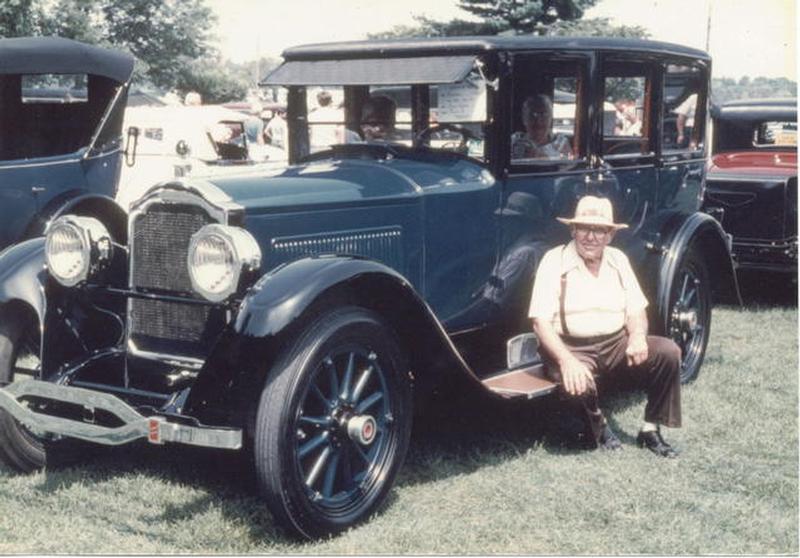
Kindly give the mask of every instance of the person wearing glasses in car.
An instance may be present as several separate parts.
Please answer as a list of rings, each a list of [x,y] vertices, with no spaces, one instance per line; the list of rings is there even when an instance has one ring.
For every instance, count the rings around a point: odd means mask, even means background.
[[[627,257],[621,250],[608,246],[616,232],[628,225],[614,223],[612,206],[608,199],[585,196],[579,200],[573,218],[557,218],[570,227],[572,239],[568,244],[551,249],[544,255],[537,271],[529,311],[535,332],[539,339],[549,375],[558,383],[562,398],[574,404],[585,416],[590,446],[611,450],[622,449],[622,444],[609,425],[598,404],[597,380],[624,379],[646,389],[647,399],[642,426],[636,443],[663,457],[675,457],[678,453],[661,437],[660,426],[681,427],[680,379],[681,350],[671,339],[648,334],[647,303]]]
[[[511,159],[572,159],[572,149],[569,138],[561,134],[552,133],[553,111],[553,103],[549,96],[542,94],[537,94],[526,98],[522,105],[521,117],[525,130],[513,134],[511,140]]]

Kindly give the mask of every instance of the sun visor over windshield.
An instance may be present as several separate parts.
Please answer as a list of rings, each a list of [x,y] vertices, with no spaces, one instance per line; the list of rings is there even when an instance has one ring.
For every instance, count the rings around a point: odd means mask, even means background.
[[[286,62],[271,73],[262,81],[261,85],[282,85],[287,86],[304,85],[385,85],[441,84],[458,82],[464,79],[473,67],[475,56],[450,56],[424,57],[327,60],[307,60]]]

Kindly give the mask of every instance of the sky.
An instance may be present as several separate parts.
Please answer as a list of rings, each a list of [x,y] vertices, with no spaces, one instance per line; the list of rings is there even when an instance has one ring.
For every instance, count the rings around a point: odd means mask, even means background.
[[[678,43],[706,50],[709,13],[711,22],[708,40],[714,77],[786,77],[797,81],[797,9],[795,0],[600,0],[597,5],[586,12],[585,17],[608,17],[616,24],[639,25],[649,30],[652,39]],[[284,48],[306,43],[364,39],[368,33],[389,29],[398,24],[413,25],[413,15],[425,15],[434,19],[447,20],[457,17],[469,19],[469,14],[457,8],[457,0],[206,0],[220,19],[216,30],[217,44],[224,56],[237,62],[252,60],[260,56],[278,58]]]

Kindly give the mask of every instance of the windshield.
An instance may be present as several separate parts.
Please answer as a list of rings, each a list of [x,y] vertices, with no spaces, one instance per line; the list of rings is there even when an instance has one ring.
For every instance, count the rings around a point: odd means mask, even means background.
[[[333,145],[367,143],[385,143],[429,149],[457,152],[481,161],[485,159],[484,129],[487,117],[487,93],[485,80],[475,70],[462,81],[452,84],[425,85],[336,86],[306,87],[304,99],[306,108],[307,133],[301,127],[289,126],[290,133],[307,134],[299,143],[306,146],[306,153],[314,153],[330,149]],[[302,112],[289,117],[298,119],[303,117]]]

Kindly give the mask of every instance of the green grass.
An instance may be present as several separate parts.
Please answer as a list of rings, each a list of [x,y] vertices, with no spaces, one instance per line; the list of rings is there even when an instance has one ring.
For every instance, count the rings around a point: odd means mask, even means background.
[[[798,554],[798,318],[796,308],[714,309],[712,337],[699,380],[683,389],[684,428],[664,432],[682,454],[677,460],[665,461],[635,447],[633,440],[641,419],[643,400],[638,394],[618,394],[604,403],[624,443],[624,451],[611,454],[575,450],[564,436],[552,401],[506,407],[464,401],[417,425],[409,456],[384,511],[367,523],[338,537],[316,543],[298,544],[279,534],[248,480],[233,472],[234,461],[198,450],[139,446],[101,452],[74,466],[25,477],[0,468],[0,553],[87,553],[120,554],[192,553],[413,554]]]

